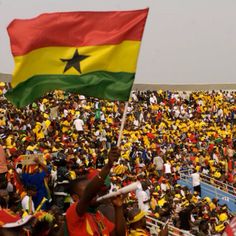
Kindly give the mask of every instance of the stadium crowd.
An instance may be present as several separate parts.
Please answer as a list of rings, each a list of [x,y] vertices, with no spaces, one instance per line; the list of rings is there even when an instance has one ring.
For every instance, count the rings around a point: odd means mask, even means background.
[[[109,102],[60,91],[53,92],[23,109],[17,109],[5,99],[4,95],[8,88],[8,84],[0,83],[0,220],[0,235],[18,235],[22,232],[29,235],[108,235],[112,232],[116,235],[150,235],[146,225],[145,214],[179,228],[194,235],[222,235],[227,225],[233,216],[226,205],[220,206],[218,198],[201,197],[201,189],[194,187],[194,191],[178,184],[180,172],[191,169],[194,173],[202,173],[210,178],[213,185],[215,179],[232,187],[231,192],[236,186],[236,157],[235,148],[236,126],[236,91],[179,92],[163,91],[132,91],[130,99],[120,149],[115,148],[119,134],[121,121],[125,106],[124,102]],[[124,196],[120,196],[104,201],[98,206],[94,198],[128,185],[139,180],[139,189]],[[168,227],[164,227],[158,234],[167,235]],[[11,222],[18,222],[17,226],[7,225]],[[28,222],[20,220],[23,216]]]

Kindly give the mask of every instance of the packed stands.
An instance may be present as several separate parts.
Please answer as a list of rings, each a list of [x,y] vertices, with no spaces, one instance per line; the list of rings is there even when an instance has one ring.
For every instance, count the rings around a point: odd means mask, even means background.
[[[123,201],[123,207],[127,231],[132,235],[138,230],[143,230],[143,235],[148,235],[148,231],[155,235],[167,221],[173,235],[180,235],[181,231],[188,235],[221,235],[234,215],[227,205],[219,203],[220,199],[203,196],[199,188],[192,189],[179,184],[180,176],[184,171],[190,171],[209,178],[210,184],[214,187],[217,181],[230,187],[225,192],[234,190],[236,186],[236,91],[219,91],[175,92],[158,90],[160,91],[133,91],[130,98],[120,149],[120,160],[113,160],[109,176],[105,181],[105,186],[101,194],[114,191],[136,181],[140,182],[138,189],[128,194]],[[23,109],[17,109],[5,99],[4,95],[8,88],[8,84],[0,83],[0,135],[1,157],[6,155],[7,169],[2,168],[4,164],[4,160],[0,162],[1,171],[0,194],[1,209],[9,209],[20,216],[33,215],[37,220],[39,226],[34,232],[34,236],[42,233],[42,222],[47,223],[44,231],[45,235],[59,235],[64,225],[65,213],[73,201],[71,190],[71,184],[79,177],[84,176],[91,181],[103,171],[105,166],[110,163],[109,155],[111,149],[116,145],[118,137],[125,104],[121,102],[109,102],[60,91],[51,92],[39,100]],[[103,203],[100,209],[103,214],[116,224],[113,218],[106,215],[109,203]],[[159,233],[164,236],[164,229]],[[27,205],[31,198],[31,205]],[[146,221],[141,224],[142,218]]]

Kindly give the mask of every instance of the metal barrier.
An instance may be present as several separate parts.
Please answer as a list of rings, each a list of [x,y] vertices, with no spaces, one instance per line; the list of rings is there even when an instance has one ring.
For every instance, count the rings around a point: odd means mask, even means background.
[[[219,189],[220,189],[225,192],[229,193],[233,195],[236,195],[236,188],[231,185],[218,180],[207,175],[200,173],[200,175],[201,181],[202,181],[209,184],[214,186]],[[185,170],[180,172],[180,176],[183,175],[191,176],[190,175],[192,174],[192,170]]]
[[[236,212],[236,188],[228,184],[227,184],[215,179],[203,174],[200,174],[201,182],[201,188],[202,196],[200,197],[206,197],[215,198],[219,199],[219,203],[222,204],[227,204],[229,208],[232,212]],[[192,180],[191,176],[192,170],[186,170],[180,172],[180,178],[179,183],[183,185],[187,185],[189,188],[193,188],[192,184]]]
[[[221,189],[221,190],[230,194],[235,195],[236,193],[236,188],[228,184],[221,181],[215,179],[203,174],[200,174],[201,180],[201,181],[205,181],[204,182],[214,186],[219,189]]]
[[[159,232],[164,225],[167,224],[150,216],[146,216],[146,221],[147,227],[149,230],[151,235],[158,235]],[[168,235],[178,236],[182,235],[183,236],[193,236],[192,234],[187,231],[183,230],[180,229],[175,227],[170,224],[168,224]]]

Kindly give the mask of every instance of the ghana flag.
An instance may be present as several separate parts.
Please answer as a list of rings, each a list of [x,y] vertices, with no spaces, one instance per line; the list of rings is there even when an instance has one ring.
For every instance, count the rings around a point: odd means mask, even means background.
[[[6,95],[9,100],[18,107],[23,107],[50,91],[58,89],[103,99],[114,100],[127,101],[134,81],[138,56],[142,37],[146,20],[148,13],[148,9],[141,10],[101,12],[67,12],[43,14],[35,18],[27,20],[13,20],[8,27],[8,32],[11,44],[11,48],[15,63],[15,67],[11,84],[12,88]]]

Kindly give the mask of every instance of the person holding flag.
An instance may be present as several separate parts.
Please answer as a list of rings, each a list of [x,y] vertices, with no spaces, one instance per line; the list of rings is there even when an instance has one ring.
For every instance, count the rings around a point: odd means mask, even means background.
[[[123,216],[122,200],[120,196],[117,197],[112,200],[114,206],[115,212],[115,225],[111,222],[99,211],[97,211],[98,204],[96,201],[97,195],[98,193],[104,185],[104,182],[112,167],[113,167],[113,163],[117,161],[120,156],[120,150],[116,147],[112,147],[112,148],[108,155],[108,162],[101,170],[92,180],[82,179],[78,179],[73,181],[70,186],[70,193],[73,199],[77,201],[73,204],[69,208],[66,213],[66,235],[73,236],[84,235],[82,236],[93,235],[102,235],[106,236],[111,235],[124,236],[126,233],[126,227],[124,215]]]

